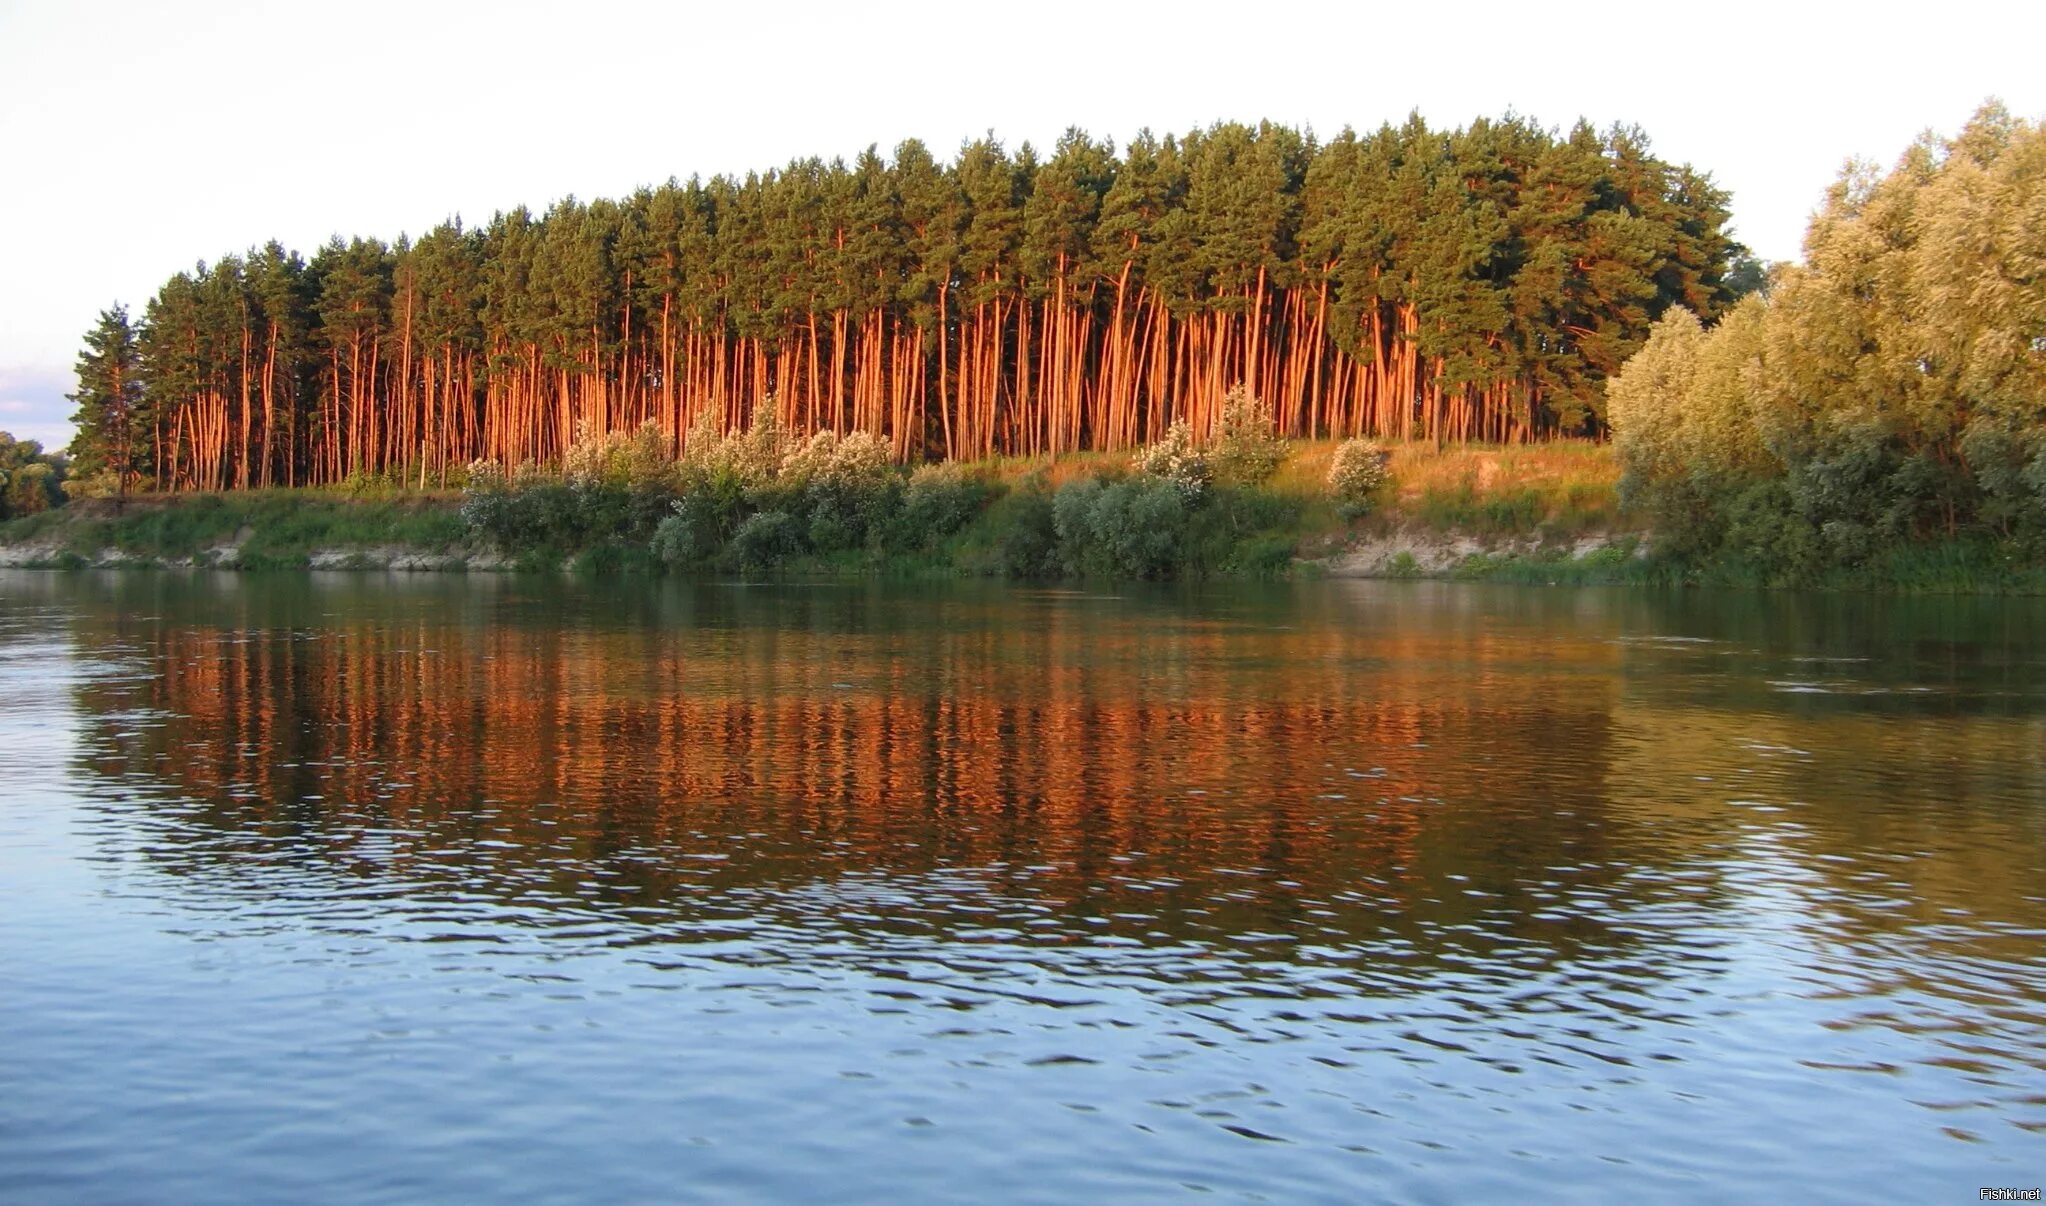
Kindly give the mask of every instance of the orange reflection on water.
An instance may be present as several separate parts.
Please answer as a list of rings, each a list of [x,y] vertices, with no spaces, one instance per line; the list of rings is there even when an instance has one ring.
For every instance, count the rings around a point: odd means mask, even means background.
[[[684,622],[534,622],[386,603],[341,615],[317,630],[267,624],[264,600],[237,596],[213,624],[150,623],[151,672],[128,705],[165,717],[100,769],[147,774],[229,811],[222,824],[317,822],[338,850],[352,832],[403,835],[383,866],[477,856],[461,844],[488,841],[491,858],[594,856],[624,851],[720,857],[717,882],[788,882],[864,869],[1030,868],[1032,892],[1111,911],[1116,895],[1166,891],[1253,913],[1348,895],[1392,901],[1413,895],[1415,877],[1499,856],[1581,862],[1604,843],[1596,819],[1614,698],[1611,645],[1537,649],[1515,630],[1454,625],[1347,627],[1134,612],[1112,600],[1050,594],[882,613],[853,598],[789,609],[695,601]],[[1441,815],[1443,798],[1481,792],[1511,832]],[[1571,758],[1536,756],[1563,744]]]

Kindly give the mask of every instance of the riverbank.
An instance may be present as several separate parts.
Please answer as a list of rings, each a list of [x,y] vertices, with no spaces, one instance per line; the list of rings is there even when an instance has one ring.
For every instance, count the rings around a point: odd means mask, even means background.
[[[1197,504],[1174,510],[1180,538],[1156,576],[1272,577],[1305,572],[1375,577],[1446,573],[1473,555],[1528,555],[1562,548],[1579,553],[1606,546],[1608,533],[1632,537],[1614,502],[1615,471],[1606,448],[1580,444],[1438,450],[1428,446],[1393,447],[1388,456],[1389,479],[1363,516],[1345,519],[1324,486],[1336,445],[1316,442],[1291,444],[1270,478],[1256,487],[1217,485]],[[0,565],[27,567],[496,569],[632,568],[643,559],[622,532],[652,525],[626,501],[611,524],[573,523],[582,496],[556,482],[498,494],[496,509],[475,508],[465,517],[462,491],[297,489],[93,499],[0,525]],[[849,548],[793,547],[772,566],[784,572],[1001,573],[1030,558],[1030,528],[1057,526],[1051,510],[1062,490],[1129,481],[1127,456],[1079,454],[1060,457],[1003,459],[957,467],[942,516],[916,515]],[[1055,545],[1056,530],[1033,533]],[[670,511],[661,500],[651,520]],[[501,515],[516,506],[533,514]]]
[[[1688,564],[1656,555],[1652,534],[1618,505],[1618,467],[1606,446],[1575,443],[1437,450],[1424,444],[1390,448],[1387,480],[1364,515],[1345,519],[1325,491],[1333,443],[1289,444],[1276,472],[1256,488],[1216,486],[1200,504],[1153,517],[1094,498],[1109,528],[1082,549],[1060,525],[1060,494],[1090,494],[1088,483],[1127,483],[1127,457],[1098,454],[993,461],[959,468],[936,518],[912,504],[848,547],[821,547],[793,537],[761,552],[740,529],[718,553],[678,567],[647,534],[670,509],[664,500],[616,503],[616,523],[491,522],[455,491],[300,489],[82,500],[51,512],[0,523],[0,567],[66,568],[351,569],[408,571],[683,572],[710,570],[765,575],[1273,578],[1295,576],[1457,579],[1531,584],[1777,586],[1940,593],[2046,593],[2046,567],[2008,547],[1977,540],[1907,547],[1793,582],[1771,567],[1741,563]],[[540,486],[528,509],[571,508],[577,495],[559,483]]]
[[[31,568],[93,568],[108,567],[251,569],[357,568],[402,569],[490,569],[490,551],[473,541],[459,513],[459,493],[423,493],[361,498],[344,491],[281,489],[218,494],[142,495],[123,500],[92,499],[0,524],[0,566]]]

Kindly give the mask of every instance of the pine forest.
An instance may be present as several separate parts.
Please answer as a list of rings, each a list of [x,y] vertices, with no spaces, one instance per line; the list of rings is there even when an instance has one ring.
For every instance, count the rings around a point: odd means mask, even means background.
[[[657,425],[676,446],[703,418],[737,429],[766,407],[792,432],[871,432],[902,462],[1136,448],[1183,418],[1197,434],[1212,430],[1226,392],[1240,385],[1264,401],[1285,436],[1508,443],[1603,431],[1603,386],[1672,305],[1712,322],[1759,278],[1728,230],[1728,198],[1704,173],[1656,158],[1638,128],[1550,130],[1514,115],[1444,132],[1415,117],[1370,133],[1318,138],[1280,125],[1221,124],[1180,137],[1141,134],[1122,148],[1070,130],[1048,155],[982,138],[943,163],[915,140],[847,162],[804,159],[772,172],[669,183],[624,198],[503,211],[479,228],[453,219],[415,238],[332,240],[307,258],[274,242],[174,275],[134,318],[118,305],[101,316],[81,355],[78,467],[130,489],[218,490],[381,479],[446,486],[473,460],[554,465],[577,437]]]

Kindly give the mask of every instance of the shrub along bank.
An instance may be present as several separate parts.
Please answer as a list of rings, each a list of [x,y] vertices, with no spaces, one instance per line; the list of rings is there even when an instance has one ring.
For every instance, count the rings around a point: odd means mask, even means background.
[[[729,432],[704,424],[689,432],[682,458],[669,462],[659,430],[578,441],[559,477],[487,464],[472,465],[460,512],[476,536],[518,563],[725,572],[947,572],[1031,578],[1081,576],[1153,579],[1206,576],[1276,576],[1290,571],[1304,532],[1342,508],[1364,511],[1384,478],[1353,472],[1331,492],[1277,487],[1272,481],[1287,453],[1265,410],[1241,391],[1231,399],[1215,437],[1203,448],[1182,424],[1136,458],[1079,457],[1081,472],[1060,475],[1054,462],[926,465],[906,472],[890,464],[885,444],[863,433],[792,438],[764,407],[752,428]],[[1348,461],[1382,463],[1383,455],[1360,444]]]
[[[870,574],[1143,579],[1277,576],[1322,573],[1445,577],[1532,583],[1782,586],[1943,592],[2046,591],[2046,571],[2021,548],[1988,538],[1901,545],[1871,559],[1829,565],[1791,580],[1774,561],[1720,550],[1706,558],[1679,540],[1651,540],[1616,503],[1622,467],[1608,446],[1571,442],[1489,449],[1279,442],[1255,401],[1238,397],[1208,442],[1177,426],[1135,457],[1095,454],[898,468],[870,436],[824,432],[800,441],[768,422],[740,431],[692,430],[678,460],[659,430],[579,440],[559,471],[472,464],[461,492],[412,492],[386,486],[90,500],[0,525],[0,564],[193,564],[248,568],[363,565],[734,575]]]

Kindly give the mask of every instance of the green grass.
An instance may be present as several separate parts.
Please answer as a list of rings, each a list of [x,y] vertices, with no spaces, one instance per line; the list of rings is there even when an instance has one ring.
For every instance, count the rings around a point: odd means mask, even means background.
[[[446,551],[463,543],[468,536],[451,497],[420,494],[362,498],[340,491],[274,489],[241,493],[138,498],[119,506],[110,500],[94,500],[0,525],[0,543],[54,545],[60,557],[91,558],[111,548],[142,562],[185,561],[240,539],[240,565],[246,568],[304,567],[319,550],[395,546],[426,551]]]
[[[1642,553],[1634,539],[1626,537],[1579,557],[1558,550],[1519,555],[1477,555],[1458,565],[1451,576],[1465,580],[1537,585],[1643,585],[1775,590],[1788,589],[1916,595],[2046,595],[2046,567],[2007,546],[1988,541],[1966,540],[1892,548],[1863,565],[1833,567],[1813,575],[1793,576],[1778,568],[1735,557],[1696,562]]]
[[[71,522],[74,512],[70,509],[61,508],[41,512],[31,515],[0,521],[0,544],[28,544],[45,542],[52,533],[64,530]]]

